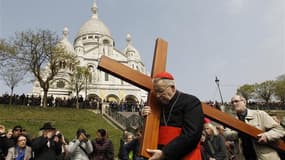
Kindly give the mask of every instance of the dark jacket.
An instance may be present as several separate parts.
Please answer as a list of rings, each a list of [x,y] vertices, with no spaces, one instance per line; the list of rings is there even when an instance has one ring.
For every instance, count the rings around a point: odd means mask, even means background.
[[[108,139],[99,140],[95,139],[96,140],[92,140],[93,150],[92,154],[91,155],[91,160],[114,160],[114,147],[112,141]]]
[[[127,143],[124,143],[123,139],[122,141],[121,139],[120,146],[118,157],[121,160],[129,160],[129,153],[132,152],[133,152],[133,159],[131,160],[137,160],[139,159],[138,155],[139,149],[139,140],[136,138],[131,141]]]
[[[163,126],[169,125],[168,126],[181,128],[182,130],[181,134],[175,138],[166,145],[161,148],[166,158],[170,160],[178,160],[180,159],[195,149],[200,141],[201,133],[202,135],[204,114],[203,114],[200,100],[194,96],[177,91],[176,93],[168,105],[162,105],[162,110],[160,118],[160,125]]]
[[[7,142],[8,140],[4,132],[1,136],[0,134],[0,160],[4,160],[6,155],[7,155],[8,149]]]
[[[53,141],[54,140],[49,140],[43,136],[35,138],[32,142],[32,150],[34,151],[35,159],[38,160],[55,160],[57,156],[61,154],[62,149],[61,147],[61,143]],[[50,144],[50,147],[48,147],[48,140]]]
[[[225,144],[225,140],[223,136],[219,135],[211,135],[213,136],[208,136],[205,140],[204,144],[203,145],[204,150],[203,153],[203,158],[204,160],[208,160],[211,157],[216,159],[217,160],[227,160],[227,150]]]

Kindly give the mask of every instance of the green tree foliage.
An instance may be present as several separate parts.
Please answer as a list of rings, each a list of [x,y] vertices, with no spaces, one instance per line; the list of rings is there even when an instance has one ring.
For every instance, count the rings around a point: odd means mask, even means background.
[[[252,99],[254,94],[255,88],[254,90],[254,85],[248,84],[244,84],[246,85],[243,85],[237,89],[237,94],[241,95],[247,100],[251,99],[251,97]]]
[[[40,86],[43,90],[44,95],[43,96],[43,107],[47,107],[47,95],[50,85],[50,83],[53,79],[58,73],[60,68],[59,63],[63,58],[67,62],[71,63],[75,62],[76,56],[72,54],[67,52],[63,47],[59,45],[59,40],[58,36],[54,33],[48,30],[38,30],[36,31],[27,31],[16,33],[14,38],[11,39],[13,40],[3,47],[5,50],[0,51],[2,53],[7,52],[7,48],[13,48],[13,50],[8,50],[11,57],[19,61],[19,65],[23,65],[23,68],[27,68],[29,72],[31,72],[39,83]]]
[[[263,100],[267,103],[270,102],[271,98],[274,94],[274,89],[275,87],[274,82],[273,80],[270,80],[263,82],[259,84],[255,84],[255,92],[258,98],[262,99]]]
[[[284,74],[282,75],[281,75],[276,78],[277,80],[278,81],[285,80],[285,74]]]
[[[71,74],[70,75],[71,79],[70,83],[70,87],[69,88],[74,91],[75,91],[76,95],[76,108],[79,108],[79,101],[78,103],[79,96],[79,92],[83,90],[85,87],[85,91],[87,91],[88,80],[90,75],[90,72],[88,68],[87,67],[77,66],[76,67],[73,73]]]
[[[278,80],[275,82],[275,86],[274,91],[276,98],[282,102],[284,105],[285,103],[285,78],[282,80]]]

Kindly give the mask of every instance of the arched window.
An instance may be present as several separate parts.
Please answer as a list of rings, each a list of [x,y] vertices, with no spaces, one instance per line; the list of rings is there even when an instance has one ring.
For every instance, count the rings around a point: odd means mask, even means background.
[[[92,79],[94,72],[94,67],[90,65],[88,67],[88,74],[89,72],[88,79],[89,83],[91,83],[93,78]],[[95,74],[95,76],[96,76],[96,75]]]
[[[105,39],[104,41],[103,39],[103,44],[106,45],[108,45],[110,43],[109,40]]]
[[[60,80],[58,82],[57,80],[56,87],[59,88],[64,88],[65,86],[65,85],[64,81]]]

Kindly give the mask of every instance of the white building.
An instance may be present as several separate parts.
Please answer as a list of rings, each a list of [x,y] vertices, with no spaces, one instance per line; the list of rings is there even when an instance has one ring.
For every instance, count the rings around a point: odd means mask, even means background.
[[[101,56],[104,55],[116,60],[121,63],[141,72],[145,74],[146,72],[145,66],[141,60],[139,52],[132,46],[131,34],[127,34],[126,39],[127,44],[125,49],[121,51],[115,47],[115,43],[109,30],[104,23],[100,20],[98,16],[96,3],[94,3],[91,9],[92,15],[90,19],[81,26],[72,45],[68,39],[68,29],[64,27],[63,38],[59,45],[63,45],[67,51],[77,54],[80,62],[80,66],[87,66],[92,75],[88,83],[87,94],[84,88],[80,93],[81,97],[95,99],[99,98],[102,100],[119,102],[123,101],[134,102],[141,102],[146,100],[147,96],[147,92],[115,77],[97,69],[97,66]],[[71,72],[65,62],[62,62],[62,69],[50,86],[48,94],[50,96],[64,98],[70,98],[75,96],[74,91],[70,90],[67,83],[70,81],[69,73]],[[37,95],[43,95],[42,89],[40,87],[38,82],[35,81],[32,94]]]

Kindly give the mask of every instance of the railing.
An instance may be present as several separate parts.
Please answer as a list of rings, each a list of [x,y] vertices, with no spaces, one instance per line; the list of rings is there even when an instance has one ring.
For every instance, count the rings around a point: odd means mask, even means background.
[[[138,129],[141,126],[142,122],[142,117],[137,113],[139,112],[121,112],[115,111],[110,108],[107,106],[104,111],[104,115],[108,117],[113,123],[123,130],[134,131]]]

